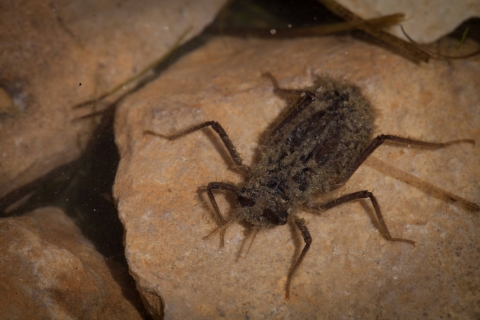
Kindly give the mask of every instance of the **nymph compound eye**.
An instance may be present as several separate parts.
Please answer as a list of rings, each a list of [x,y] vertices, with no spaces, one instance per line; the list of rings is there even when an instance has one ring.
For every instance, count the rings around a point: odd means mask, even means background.
[[[244,207],[251,207],[255,205],[255,201],[249,198],[244,197],[240,195],[238,196],[238,200],[241,206]]]
[[[287,223],[287,219],[288,215],[287,211],[283,210],[280,210],[274,211],[268,208],[266,208],[263,213],[264,217],[273,224],[276,225],[283,225]]]

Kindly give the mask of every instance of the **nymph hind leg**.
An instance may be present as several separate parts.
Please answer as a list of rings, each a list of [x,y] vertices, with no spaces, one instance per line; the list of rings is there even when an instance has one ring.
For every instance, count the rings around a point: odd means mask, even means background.
[[[338,181],[335,183],[341,184],[347,181],[365,160],[380,146],[386,141],[392,141],[398,143],[407,145],[411,145],[431,149],[438,149],[447,147],[454,144],[465,143],[475,144],[475,140],[471,139],[461,139],[444,142],[443,143],[437,142],[430,142],[414,139],[393,135],[387,135],[381,134],[371,141],[370,143],[357,158],[355,162],[347,169],[345,174],[342,174],[342,181]]]

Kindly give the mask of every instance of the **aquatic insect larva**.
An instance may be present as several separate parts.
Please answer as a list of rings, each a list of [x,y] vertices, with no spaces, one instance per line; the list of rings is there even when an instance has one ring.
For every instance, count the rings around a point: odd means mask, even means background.
[[[211,127],[219,135],[233,160],[246,176],[245,182],[238,184],[222,182],[210,182],[207,187],[208,196],[214,209],[217,220],[221,224],[217,230],[224,230],[233,221],[246,221],[257,228],[270,227],[292,223],[299,229],[305,242],[305,246],[288,274],[286,285],[286,298],[288,299],[292,277],[306,255],[312,242],[312,238],[303,219],[298,218],[292,210],[299,205],[312,212],[321,212],[344,203],[363,198],[370,200],[378,220],[379,231],[386,240],[415,244],[412,240],[392,237],[383,218],[380,207],[373,193],[366,190],[357,191],[327,202],[318,204],[312,201],[312,195],[325,194],[344,185],[361,164],[385,141],[434,149],[442,148],[459,143],[474,143],[473,139],[463,139],[441,143],[424,141],[393,135],[379,135],[373,138],[375,114],[374,109],[357,86],[338,82],[327,77],[318,78],[314,86],[303,90],[293,90],[280,88],[275,78],[270,73],[263,74],[272,80],[277,94],[301,96],[300,101],[291,107],[271,131],[265,135],[259,146],[259,160],[250,167],[244,164],[240,155],[222,126],[217,121],[207,121],[173,135],[164,135],[146,131],[170,140],[174,140],[206,127]],[[232,193],[236,196],[237,207],[232,218],[227,221],[222,215],[214,196],[216,189]]]

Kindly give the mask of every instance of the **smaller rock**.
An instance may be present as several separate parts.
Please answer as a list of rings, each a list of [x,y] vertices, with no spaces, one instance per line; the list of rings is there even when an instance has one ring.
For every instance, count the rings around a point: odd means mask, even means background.
[[[94,106],[76,109],[74,107],[103,95],[133,77],[163,56],[182,38],[184,42],[200,33],[211,21],[225,0],[203,1],[114,1],[110,0],[84,1],[63,0],[43,2],[29,0],[21,2],[4,0],[0,4],[0,40],[0,170],[0,198],[28,184],[58,167],[77,159],[85,147],[97,123],[96,119],[76,120],[105,106],[100,103]],[[128,86],[124,86],[119,94],[123,94]]]
[[[51,207],[34,210],[24,216],[0,219],[0,297],[0,317],[12,319],[44,318],[57,319],[141,319],[141,304],[137,293],[129,282],[127,271],[122,265],[102,256],[95,248],[90,241],[81,234],[80,230],[68,216],[59,209]]]

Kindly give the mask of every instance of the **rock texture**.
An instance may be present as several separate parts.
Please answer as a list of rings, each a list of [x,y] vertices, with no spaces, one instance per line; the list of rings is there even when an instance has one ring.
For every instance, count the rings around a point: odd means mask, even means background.
[[[0,315],[4,319],[141,319],[141,303],[137,292],[131,290],[127,270],[117,262],[105,259],[81,233],[70,218],[57,208],[47,207],[32,212],[21,217],[0,219],[0,268],[1,272],[0,291],[2,298],[0,302]]]
[[[180,60],[157,80],[124,101],[118,110],[115,131],[121,159],[114,188],[121,219],[125,228],[126,255],[131,273],[149,311],[166,319],[194,318],[199,319],[290,318],[301,319],[326,318],[476,318],[480,313],[480,243],[480,215],[434,198],[415,188],[378,172],[372,164],[362,166],[339,193],[368,189],[376,195],[392,235],[414,240],[418,244],[391,243],[383,239],[372,221],[372,207],[368,201],[351,202],[318,215],[296,208],[296,215],[306,219],[314,243],[292,282],[290,301],[283,298],[288,271],[303,246],[301,235],[291,227],[280,227],[260,231],[249,253],[245,256],[249,241],[244,226],[235,222],[226,232],[225,247],[221,248],[219,234],[201,240],[216,227],[204,188],[211,181],[242,182],[242,175],[231,169],[232,162],[218,136],[207,128],[172,142],[143,132],[149,130],[167,134],[207,120],[216,120],[224,126],[248,165],[253,162],[260,135],[287,105],[273,93],[272,83],[260,75],[267,70],[273,73],[284,88],[300,88],[311,85],[314,76],[325,74],[357,84],[378,110],[377,133],[390,133],[436,141],[480,137],[479,88],[480,58],[452,62],[434,61],[428,64],[416,65],[384,49],[345,36],[284,41],[246,40],[218,38]],[[435,151],[385,145],[374,153],[375,157],[431,183],[480,204],[479,148],[464,144]],[[219,204],[226,216],[234,201],[218,193]]]
[[[404,13],[406,17],[402,24],[409,36],[413,38],[416,42],[425,43],[429,43],[437,40],[441,37],[450,33],[463,22],[474,17],[480,17],[480,2],[473,0],[468,0],[460,2],[429,0],[415,1],[417,0],[401,1],[385,1],[369,0],[365,1],[345,0],[336,0],[353,12],[365,19],[378,17],[384,15],[399,13]],[[391,32],[397,36],[407,40],[399,26],[391,27]]]
[[[184,41],[199,33],[213,18],[223,1],[115,1],[111,0],[91,1],[64,0],[43,2],[26,0],[22,1],[1,1],[0,11],[0,197],[17,188],[43,175],[54,168],[77,158],[96,123],[93,119],[76,122],[72,120],[96,110],[91,108],[72,110],[73,106],[98,97],[135,75],[170,50],[185,31],[190,30]]]

